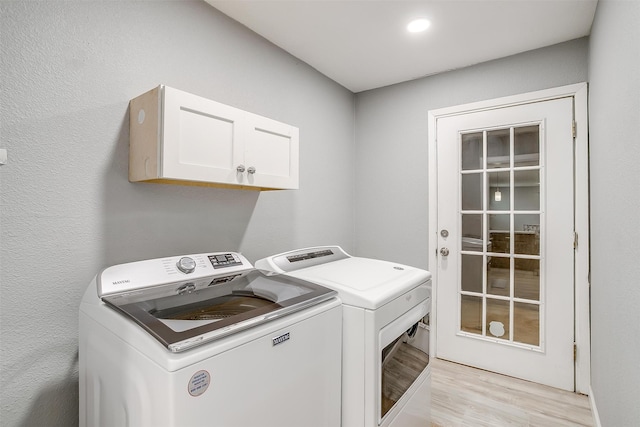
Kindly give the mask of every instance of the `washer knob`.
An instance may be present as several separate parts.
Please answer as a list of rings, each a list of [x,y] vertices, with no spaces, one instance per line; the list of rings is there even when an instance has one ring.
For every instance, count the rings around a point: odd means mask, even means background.
[[[196,263],[192,258],[188,257],[183,257],[176,263],[177,269],[186,274],[192,273],[195,269],[196,267]]]

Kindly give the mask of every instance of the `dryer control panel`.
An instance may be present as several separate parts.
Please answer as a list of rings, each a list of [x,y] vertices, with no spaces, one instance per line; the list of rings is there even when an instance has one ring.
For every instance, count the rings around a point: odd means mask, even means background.
[[[301,249],[283,253],[262,259],[256,262],[255,267],[266,275],[270,275],[283,274],[313,266],[333,262],[351,257],[339,246],[324,246],[320,247],[314,247]]]

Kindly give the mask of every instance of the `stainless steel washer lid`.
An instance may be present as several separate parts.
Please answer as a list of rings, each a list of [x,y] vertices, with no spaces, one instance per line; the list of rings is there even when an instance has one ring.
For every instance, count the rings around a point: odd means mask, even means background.
[[[350,256],[338,246],[328,246],[301,249],[276,255],[257,261],[254,266],[265,274],[284,274],[306,280],[336,290],[344,304],[374,310],[431,279],[431,275],[428,271],[396,263],[380,260]]]

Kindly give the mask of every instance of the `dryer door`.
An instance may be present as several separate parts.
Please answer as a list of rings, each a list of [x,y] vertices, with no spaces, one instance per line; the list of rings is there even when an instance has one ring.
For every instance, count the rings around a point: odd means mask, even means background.
[[[379,425],[389,425],[390,421],[397,416],[399,410],[411,397],[426,379],[429,361],[428,350],[417,336],[419,329],[419,322],[428,314],[431,302],[428,298],[423,301],[381,329],[378,338],[378,349],[379,357],[377,363],[376,375],[378,379],[377,421]]]

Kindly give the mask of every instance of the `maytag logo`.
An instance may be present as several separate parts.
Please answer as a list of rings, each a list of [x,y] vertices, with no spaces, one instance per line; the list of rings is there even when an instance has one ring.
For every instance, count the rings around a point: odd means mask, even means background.
[[[286,333],[284,334],[279,336],[272,339],[273,346],[275,346],[284,342],[290,339],[290,333]]]
[[[130,280],[128,279],[124,279],[126,280],[113,281],[112,284],[115,285],[119,285],[123,284],[130,283]]]

